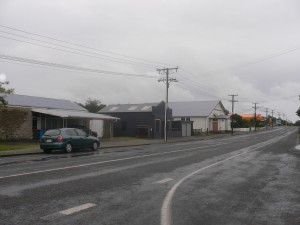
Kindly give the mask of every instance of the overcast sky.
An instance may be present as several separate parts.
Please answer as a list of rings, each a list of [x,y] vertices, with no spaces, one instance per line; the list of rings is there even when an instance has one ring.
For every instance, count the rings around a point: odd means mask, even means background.
[[[265,115],[265,108],[274,109],[274,116],[285,113],[285,118],[295,122],[298,118],[295,113],[299,107],[300,81],[300,2],[296,0],[253,0],[249,1],[231,0],[103,0],[0,0],[0,54],[53,63],[92,69],[119,72],[119,75],[94,73],[50,67],[0,59],[0,81],[8,81],[17,94],[66,99],[83,103],[89,98],[101,100],[104,104],[157,102],[165,99],[165,85],[158,81],[159,76],[155,68],[179,67],[178,72],[171,75],[179,81],[172,83],[169,90],[169,101],[180,101],[221,100],[227,109],[231,112],[230,94],[238,94],[234,112],[241,113],[253,113],[253,103],[257,102],[260,107],[258,113]],[[124,75],[124,73],[139,75],[135,77]]]

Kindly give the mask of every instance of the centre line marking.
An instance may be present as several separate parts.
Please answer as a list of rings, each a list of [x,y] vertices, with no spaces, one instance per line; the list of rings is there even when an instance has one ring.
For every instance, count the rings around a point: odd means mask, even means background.
[[[40,218],[44,220],[49,220],[51,221],[62,217],[65,216],[73,214],[87,209],[96,206],[96,204],[91,203],[87,203],[85,204],[71,208],[48,215]]]
[[[174,180],[171,178],[167,178],[156,182],[154,183],[161,184],[166,183]]]
[[[184,149],[171,151],[160,153],[156,153],[138,156],[136,156],[124,158],[112,160],[104,161],[97,162],[84,164],[72,166],[57,168],[44,170],[31,172],[18,174],[11,175],[5,176],[0,177],[0,179],[15,177],[29,175],[55,171],[71,169],[76,168],[85,167],[95,165],[103,164],[112,162],[116,162],[134,159],[144,158],[153,156],[166,155],[168,154],[194,150],[223,145],[225,144],[221,143],[219,144],[210,145],[199,147],[190,148]]]

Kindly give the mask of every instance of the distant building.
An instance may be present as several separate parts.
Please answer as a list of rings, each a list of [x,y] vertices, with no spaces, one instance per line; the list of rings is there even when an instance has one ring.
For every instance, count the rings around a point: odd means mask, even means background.
[[[35,139],[39,139],[43,132],[49,129],[65,127],[68,127],[72,125],[83,125],[89,128],[91,120],[100,120],[104,121],[104,127],[106,127],[104,132],[107,137],[111,136],[111,129],[113,121],[117,120],[117,118],[105,115],[90,113],[84,108],[75,103],[68,100],[38,97],[13,94],[2,94],[8,103],[8,106],[0,109],[0,140],[14,140]]]
[[[250,119],[254,118],[254,114],[253,113],[251,114],[239,114],[243,119],[248,120],[252,120]],[[260,114],[256,114],[256,120],[260,121],[264,121],[266,119]]]
[[[216,100],[214,101],[201,101],[179,102],[173,102],[169,103],[169,106],[172,110],[172,117],[175,122],[180,120],[185,121],[193,121],[193,129],[194,133],[209,132],[224,132],[229,130],[228,123],[229,116],[226,114],[226,110],[223,105],[221,101]]]

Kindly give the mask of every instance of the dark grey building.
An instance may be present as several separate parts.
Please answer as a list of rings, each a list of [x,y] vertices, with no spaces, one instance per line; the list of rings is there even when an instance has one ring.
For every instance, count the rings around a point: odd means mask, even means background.
[[[106,114],[111,116],[121,118],[114,125],[114,136],[128,136],[148,138],[163,138],[164,134],[164,118],[165,104],[163,101],[159,103],[131,104],[110,105],[99,111],[100,114]],[[172,131],[170,121],[168,121],[167,130],[168,135],[170,136]],[[168,118],[172,118],[172,110],[168,109]]]

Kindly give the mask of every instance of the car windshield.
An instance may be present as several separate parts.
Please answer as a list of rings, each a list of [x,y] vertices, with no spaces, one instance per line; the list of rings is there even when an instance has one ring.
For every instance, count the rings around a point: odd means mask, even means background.
[[[49,130],[47,131],[46,131],[44,135],[49,136],[55,136],[60,134],[60,130]]]

